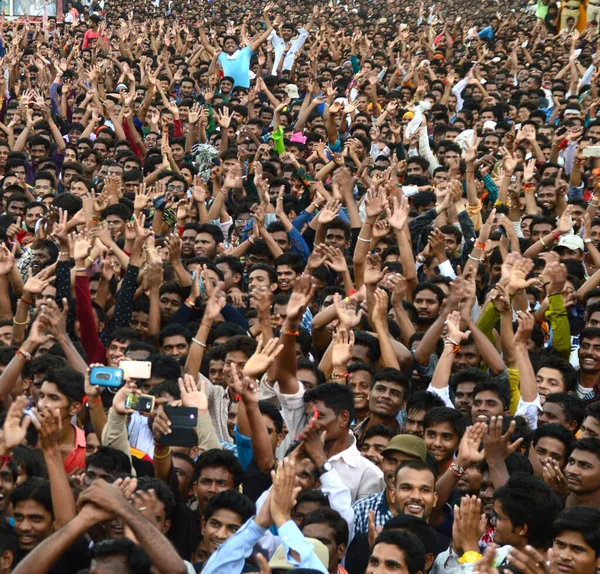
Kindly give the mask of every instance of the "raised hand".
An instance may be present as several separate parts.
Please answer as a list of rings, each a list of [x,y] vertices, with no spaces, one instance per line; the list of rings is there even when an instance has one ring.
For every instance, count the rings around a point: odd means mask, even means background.
[[[388,206],[386,209],[388,224],[394,229],[399,231],[403,230],[407,222],[410,209],[408,198],[403,195],[399,201],[396,197],[392,197],[392,202],[393,212]]]
[[[530,273],[534,266],[533,260],[526,258],[522,258],[517,260],[512,267],[507,287],[508,295],[515,295],[518,291],[523,290],[539,282],[540,281],[536,278],[527,279],[527,275]]]
[[[460,328],[461,314],[459,311],[452,311],[448,316],[445,322],[447,329],[447,335],[448,339],[455,344],[460,345],[462,341],[468,339],[471,333],[470,330],[462,332]]]
[[[28,402],[27,398],[21,395],[16,398],[9,409],[4,423],[2,436],[0,442],[9,451],[24,443],[28,427],[32,421],[31,417],[22,415],[24,411],[28,406]]]
[[[299,321],[302,317],[308,305],[312,300],[316,288],[315,284],[311,281],[311,277],[306,274],[304,274],[295,280],[292,292],[287,307],[287,318],[292,321]]]
[[[365,209],[367,218],[375,219],[385,211],[388,205],[387,197],[383,190],[375,189],[371,188],[367,193],[365,200]]]
[[[15,254],[18,242],[14,240],[11,251],[4,244],[0,245],[0,275],[3,276],[10,274],[14,266],[15,258]]]
[[[277,471],[271,471],[271,475],[273,484],[273,490],[271,498],[271,514],[276,526],[279,527],[291,519],[291,512],[296,503],[296,499],[301,490],[301,486],[295,486],[296,482],[296,475],[295,464],[293,460],[288,458],[284,458],[283,462],[279,462]]]
[[[388,308],[389,298],[385,290],[378,288],[373,292],[373,298],[374,304],[371,313],[371,318],[374,324],[375,323],[387,325]]]
[[[219,282],[214,288],[206,303],[204,312],[203,321],[210,321],[211,323],[218,318],[226,303],[226,298],[222,291],[224,286],[224,282]]]
[[[260,378],[271,366],[283,348],[283,344],[280,344],[278,338],[272,338],[263,345],[263,340],[260,341],[256,350],[246,363],[243,369],[243,373],[244,377],[249,377],[255,379]]]
[[[332,348],[332,363],[334,370],[337,368],[342,368],[345,370],[346,366],[351,359],[355,340],[355,336],[353,331],[349,331],[343,327],[339,327],[335,334],[335,341]]]
[[[492,416],[483,434],[483,438],[486,460],[490,461],[503,460],[509,455],[517,450],[523,441],[522,437],[511,443],[510,439],[516,428],[516,422],[512,419],[506,433],[502,434],[502,426],[503,416]]]
[[[192,376],[188,374],[184,374],[184,376],[178,380],[182,405],[186,407],[193,407],[197,408],[199,414],[204,414],[208,413],[208,398],[205,391],[205,382],[202,378],[200,382],[201,386],[199,391],[196,382]]]
[[[387,271],[387,267],[381,268],[381,260],[378,255],[374,255],[368,254],[366,258],[366,263],[364,275],[364,283],[367,285],[375,285],[379,283],[384,276]]]

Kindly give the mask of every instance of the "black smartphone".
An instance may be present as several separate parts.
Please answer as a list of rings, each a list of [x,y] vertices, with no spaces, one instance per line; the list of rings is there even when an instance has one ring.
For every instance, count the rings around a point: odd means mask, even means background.
[[[166,446],[182,446],[191,447],[198,445],[198,440],[195,428],[197,423],[198,411],[196,407],[179,407],[165,406],[164,411],[171,422],[171,434],[162,436],[160,444]]]

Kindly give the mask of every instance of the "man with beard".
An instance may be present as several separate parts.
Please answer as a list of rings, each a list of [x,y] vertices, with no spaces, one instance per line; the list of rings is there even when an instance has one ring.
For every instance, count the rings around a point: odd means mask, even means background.
[[[386,487],[383,491],[369,496],[360,500],[353,505],[355,520],[355,535],[366,534],[368,530],[368,519],[370,510],[375,510],[375,526],[383,526],[394,514],[395,509],[394,502],[394,479],[398,466],[408,461],[418,461],[425,462],[427,455],[425,443],[421,438],[409,435],[398,435],[391,439],[386,449],[381,452],[382,462],[380,467],[384,475]]]
[[[417,329],[424,330],[431,326],[440,313],[441,308],[444,297],[443,291],[435,284],[428,282],[418,283],[413,292],[413,302],[417,312]]]
[[[577,441],[565,467],[564,472],[570,493],[566,500],[566,507],[579,506],[588,506],[600,508],[600,439],[592,438],[585,438]]]
[[[183,232],[181,236],[181,257],[184,263],[195,256],[195,243],[198,233],[198,224],[194,222],[189,222],[185,224]]]
[[[404,462],[396,469],[392,498],[396,514],[405,514],[418,517],[428,522],[438,499],[438,495],[435,490],[435,475],[429,466],[422,459]]]

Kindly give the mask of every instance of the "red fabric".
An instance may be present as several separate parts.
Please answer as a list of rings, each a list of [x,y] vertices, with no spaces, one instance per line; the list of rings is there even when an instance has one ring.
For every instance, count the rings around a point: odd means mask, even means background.
[[[85,275],[80,275],[76,274],[75,279],[76,312],[80,325],[80,333],[81,343],[88,356],[88,364],[97,363],[105,363],[106,359],[106,349],[99,337],[93,311],[91,295],[89,287],[89,278]]]
[[[139,159],[143,160],[142,152],[135,142],[133,138],[128,125],[126,121],[122,121],[122,127],[125,133],[128,142],[130,143],[132,150]]]
[[[184,137],[183,127],[182,123],[180,119],[176,119],[175,121],[174,119],[174,137]]]
[[[86,468],[85,460],[86,448],[86,439],[84,431],[78,427],[72,425],[75,431],[75,446],[64,461],[65,470],[67,474],[78,468]]]

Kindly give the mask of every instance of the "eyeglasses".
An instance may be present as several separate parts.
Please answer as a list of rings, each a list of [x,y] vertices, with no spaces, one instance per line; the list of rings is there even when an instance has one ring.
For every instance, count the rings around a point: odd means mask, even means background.
[[[186,189],[182,186],[170,185],[168,185],[166,189],[169,191],[175,191],[184,192],[185,190]]]

